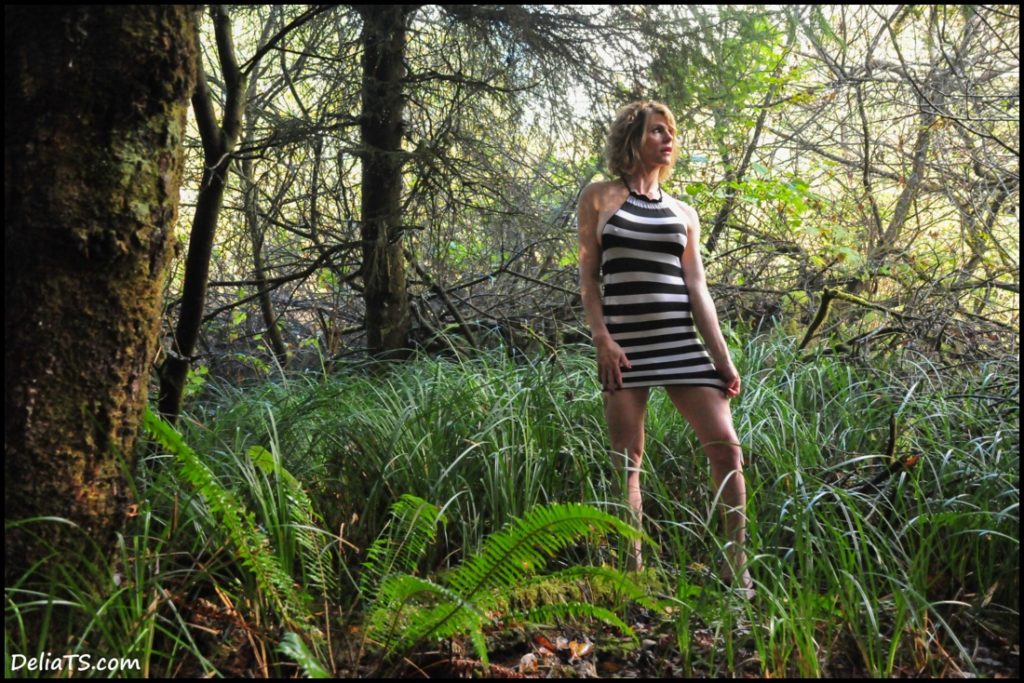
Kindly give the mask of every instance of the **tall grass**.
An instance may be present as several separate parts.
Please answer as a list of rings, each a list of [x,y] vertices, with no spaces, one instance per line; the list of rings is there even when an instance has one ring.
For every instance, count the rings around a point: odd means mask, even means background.
[[[712,572],[723,550],[714,490],[698,442],[662,391],[651,393],[643,481],[646,530],[658,544],[646,552],[660,585],[669,584],[681,653],[688,672],[736,673],[740,648],[754,649],[760,675],[829,675],[840,660],[872,675],[949,673],[955,665],[971,670],[971,653],[981,633],[1019,637],[1019,378],[1015,365],[994,363],[950,370],[909,354],[876,365],[827,356],[800,360],[793,339],[761,337],[734,351],[745,389],[732,408],[745,453],[751,568],[758,595],[749,603],[729,593]],[[449,520],[442,538],[421,556],[419,572],[439,573],[477,552],[488,535],[543,503],[581,502],[619,511],[591,349],[573,346],[555,357],[517,358],[498,352],[469,359],[420,358],[401,364],[349,364],[333,374],[278,377],[243,387],[210,382],[182,426],[184,440],[252,519],[266,554],[310,596],[305,617],[312,654],[335,674],[359,673],[346,657],[342,624],[361,621],[360,566],[400,495],[411,494],[438,505]],[[135,574],[124,596],[97,579],[66,577],[51,585],[49,607],[36,587],[7,587],[5,650],[32,652],[31,634],[19,627],[25,612],[45,610],[66,620],[71,641],[94,645],[98,626],[85,617],[106,599],[120,615],[104,625],[111,643],[131,642],[145,653],[153,674],[204,673],[216,666],[217,649],[185,627],[200,598],[245,627],[247,652],[265,674],[296,671],[278,656],[284,616],[251,570],[236,564],[237,546],[206,497],[184,478],[172,455],[152,444],[133,481],[142,504],[125,536],[123,565]],[[581,546],[561,560],[568,564],[606,560],[610,549]],[[716,638],[709,654],[691,645],[696,628]]]
[[[281,451],[286,454],[289,469],[322,499],[331,501],[329,529],[345,525],[346,540],[364,548],[384,525],[390,505],[405,492],[445,506],[455,540],[451,550],[477,547],[486,534],[544,501],[607,502],[611,462],[606,462],[600,401],[588,385],[589,362],[576,356],[523,364],[498,354],[455,362],[425,358],[406,365],[352,367],[340,378],[325,383],[301,379],[250,389],[218,387],[216,400],[199,417],[212,428],[201,438],[217,440],[245,433],[252,440],[236,447],[247,447],[267,435],[267,415],[274,414]]]
[[[955,376],[919,358],[881,367],[824,358],[802,363],[788,345],[755,343],[749,344],[742,359],[746,390],[733,411],[746,452],[752,567],[760,599],[748,608],[763,674],[781,675],[788,670],[807,676],[825,675],[830,649],[855,647],[867,672],[884,677],[899,671],[937,674],[947,671],[946,651],[969,663],[973,645],[959,637],[981,626],[1016,633],[1019,604],[1019,447],[1017,384],[1005,385],[1017,372],[1014,366],[993,364]],[[680,426],[666,399],[657,399],[650,420],[648,513],[668,528],[669,565],[683,568],[694,558],[717,557],[721,540],[714,532],[713,496],[694,435]],[[890,444],[889,421],[894,420],[896,440]]]

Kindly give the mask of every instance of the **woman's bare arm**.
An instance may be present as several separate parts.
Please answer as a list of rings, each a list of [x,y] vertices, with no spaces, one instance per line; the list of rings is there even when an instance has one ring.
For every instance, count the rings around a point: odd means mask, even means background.
[[[600,381],[603,389],[610,391],[620,388],[622,383],[621,368],[631,366],[623,350],[611,337],[604,322],[600,286],[601,255],[597,232],[602,210],[603,184],[592,184],[587,186],[581,194],[578,209],[580,289],[586,318],[597,352]]]
[[[716,308],[707,287],[705,274],[699,250],[700,226],[696,210],[679,202],[687,218],[687,242],[681,261],[685,281],[688,291],[694,322],[717,369],[727,384],[726,394],[730,397],[738,395],[740,390],[740,378],[732,362],[730,354],[721,330]]]

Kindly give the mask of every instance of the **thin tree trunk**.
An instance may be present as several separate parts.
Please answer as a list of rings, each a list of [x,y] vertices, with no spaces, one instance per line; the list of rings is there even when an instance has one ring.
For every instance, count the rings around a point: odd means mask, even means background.
[[[244,80],[235,58],[229,18],[222,7],[214,6],[211,10],[214,16],[218,47],[226,92],[223,125],[217,123],[201,60],[197,59],[198,79],[192,101],[204,147],[204,171],[187,252],[181,311],[168,357],[159,369],[160,387],[159,410],[169,421],[175,422],[181,411],[184,387],[201,326],[209,276],[209,267],[215,233],[232,160],[232,153],[238,140],[244,106]]]
[[[407,23],[416,6],[378,5],[361,5],[358,9],[363,19],[363,95],[361,125],[363,171],[361,193],[363,254],[362,273],[364,284],[365,318],[369,351],[376,355],[402,358],[407,352],[411,318],[407,290],[401,228],[402,165],[403,99],[404,56]]]
[[[252,241],[254,273],[261,313],[271,349],[282,367],[287,365],[288,351],[277,324],[277,318],[270,295],[270,285],[267,279],[263,261],[263,250],[265,230],[261,228],[257,211],[257,190],[252,173],[252,158],[246,158],[242,163],[242,175],[247,186],[244,193],[244,204],[246,221]]]
[[[5,10],[5,512],[7,521],[44,516],[61,517],[78,526],[37,523],[8,530],[5,541],[5,580],[10,586],[28,567],[51,552],[64,559],[82,556],[92,545],[109,549],[125,515],[128,491],[121,478],[122,462],[131,463],[159,329],[163,285],[169,266],[184,158],[182,143],[197,54],[193,17],[185,6],[90,6],[9,6]]]
[[[254,273],[261,313],[270,347],[281,367],[286,367],[288,360],[288,350],[277,324],[277,315],[274,310],[270,286],[268,282],[263,260],[263,247],[265,240],[266,229],[260,226],[258,211],[258,192],[253,170],[253,157],[247,154],[241,164],[241,173],[244,183],[243,198],[245,219],[252,241]],[[277,22],[280,8],[275,6],[271,10],[258,44],[265,45],[270,37],[270,32]],[[246,118],[246,130],[242,144],[243,150],[251,147],[254,136],[256,113],[251,111]],[[246,105],[251,105],[256,97],[256,85],[263,69],[256,70],[250,79],[245,99]]]

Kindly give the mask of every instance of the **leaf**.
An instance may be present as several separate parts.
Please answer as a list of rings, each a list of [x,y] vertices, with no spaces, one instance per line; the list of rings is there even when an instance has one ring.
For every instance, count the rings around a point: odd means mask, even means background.
[[[553,653],[557,651],[556,646],[547,638],[541,634],[537,634],[533,636],[533,642],[538,646],[546,649]]]
[[[265,474],[270,475],[274,473],[275,467],[273,455],[270,451],[263,447],[255,444],[248,449],[248,455],[253,461]]]
[[[588,640],[581,642],[573,640],[569,642],[568,646],[571,654],[570,662],[586,657],[593,653],[595,649],[594,643]]]
[[[468,597],[499,587],[510,588],[532,571],[543,569],[548,558],[578,539],[612,531],[628,539],[650,539],[645,534],[615,517],[596,508],[580,504],[553,504],[535,508],[522,518],[487,538],[481,551],[459,567],[452,573],[449,583],[456,591]]]
[[[413,572],[423,552],[435,540],[438,522],[445,523],[446,519],[436,506],[410,494],[405,494],[392,505],[390,521],[368,550],[360,582],[360,589],[368,602],[373,602],[375,591],[387,577]]]
[[[435,640],[462,633],[470,638],[482,662],[487,663],[486,642],[483,635],[484,626],[516,618],[520,613],[505,615],[495,611],[496,604],[508,602],[509,595],[521,585],[522,578],[544,568],[548,558],[580,538],[613,532],[625,537],[650,540],[645,534],[606,512],[581,504],[555,504],[533,508],[527,515],[488,537],[480,552],[450,572],[442,585],[395,570],[412,571],[427,542],[432,540],[440,514],[434,506],[408,494],[393,506],[390,527],[374,543],[364,570],[362,587],[370,597],[370,629],[375,639],[382,643],[389,655],[400,655],[430,638]],[[635,639],[633,631],[610,610],[584,603],[546,605],[523,614],[524,618],[575,618],[596,619],[613,626]],[[643,590],[624,574],[605,567],[575,567],[558,574],[599,576],[615,584],[625,594],[642,598]]]
[[[297,634],[293,632],[287,632],[278,646],[278,651],[294,660],[304,671],[307,677],[319,679],[332,677],[325,668]]]
[[[212,511],[218,515],[225,532],[235,546],[243,565],[252,572],[260,587],[273,601],[287,624],[303,627],[312,619],[306,603],[310,596],[297,591],[290,575],[281,565],[277,556],[269,550],[272,545],[265,533],[256,524],[253,513],[245,508],[232,491],[223,486],[213,472],[186,443],[177,430],[153,412],[147,404],[143,417],[143,426],[150,435],[175,456],[183,476],[204,498]]]

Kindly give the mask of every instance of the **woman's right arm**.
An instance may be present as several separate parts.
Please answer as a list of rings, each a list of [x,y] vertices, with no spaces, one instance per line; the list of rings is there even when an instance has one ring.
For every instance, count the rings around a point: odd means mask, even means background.
[[[611,337],[604,322],[600,289],[600,248],[597,237],[598,222],[600,214],[599,186],[592,184],[587,186],[581,194],[578,208],[580,288],[586,319],[596,348],[600,381],[604,390],[611,391],[620,388],[622,383],[621,368],[631,366],[623,350]]]

